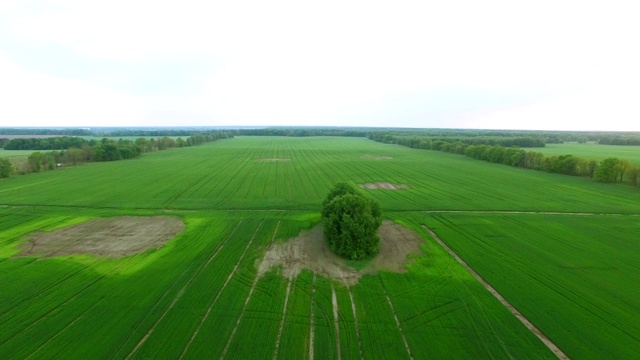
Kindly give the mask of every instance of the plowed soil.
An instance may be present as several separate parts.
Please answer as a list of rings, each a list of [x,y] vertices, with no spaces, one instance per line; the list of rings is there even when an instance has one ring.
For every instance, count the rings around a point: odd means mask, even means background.
[[[50,232],[33,232],[22,246],[23,251],[21,256],[36,255],[51,257],[75,254],[88,254],[101,257],[118,258],[140,253],[152,248],[160,248],[184,229],[185,225],[179,218],[169,216],[139,217],[128,216],[124,217],[103,218],[91,220],[83,223]]]
[[[409,188],[409,186],[405,184],[394,184],[387,182],[377,182],[375,183],[371,183],[359,184],[358,186],[361,188],[372,190],[378,189],[391,190],[396,190],[405,189]]]
[[[294,278],[305,268],[324,276],[332,278],[350,285],[357,283],[361,276],[365,274],[373,274],[381,270],[400,272],[406,271],[405,263],[409,260],[407,255],[421,252],[420,245],[426,242],[416,233],[398,224],[385,220],[379,230],[380,240],[380,252],[361,270],[357,270],[349,266],[346,260],[333,253],[323,237],[322,225],[319,225],[308,231],[304,231],[297,237],[283,243],[274,243],[268,248],[262,261],[259,266],[259,276],[267,272],[273,267],[282,266],[282,275],[288,278]]]
[[[290,159],[288,158],[258,158],[260,159],[256,159],[256,161],[261,162],[277,162],[290,161]]]

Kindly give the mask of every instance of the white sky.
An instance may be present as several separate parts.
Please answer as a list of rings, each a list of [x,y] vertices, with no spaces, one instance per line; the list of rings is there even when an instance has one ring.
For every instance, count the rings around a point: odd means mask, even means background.
[[[633,1],[523,1],[503,0],[467,1],[211,1],[62,0],[38,1],[0,0],[0,126],[142,126],[313,125],[586,130],[640,130],[640,20],[640,4]]]

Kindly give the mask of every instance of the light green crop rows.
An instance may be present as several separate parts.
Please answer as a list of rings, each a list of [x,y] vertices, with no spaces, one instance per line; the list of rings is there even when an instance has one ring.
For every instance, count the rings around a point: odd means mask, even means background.
[[[525,214],[482,215],[474,214],[447,214],[434,217],[424,217],[424,221],[481,275],[508,299],[547,335],[563,346],[565,352],[573,359],[603,359],[608,358],[625,359],[640,358],[640,288],[637,283],[640,278],[640,237],[640,216],[584,216]]]
[[[599,161],[609,157],[615,157],[627,160],[632,163],[640,165],[640,146],[628,146],[604,145],[589,143],[579,144],[581,143],[564,143],[562,144],[548,144],[543,148],[536,148],[532,150],[548,155],[555,155],[557,156],[569,154],[580,158],[597,160]]]
[[[0,344],[0,354],[8,358],[185,358],[266,358],[301,359],[313,354],[315,359],[348,358],[459,358],[552,358],[552,353],[421,228],[422,223],[433,227],[467,259],[482,253],[470,243],[460,242],[457,233],[439,232],[460,226],[479,234],[516,227],[508,221],[485,222],[473,228],[463,219],[470,214],[435,214],[423,211],[446,210],[478,211],[477,219],[509,219],[508,215],[481,213],[486,210],[637,213],[640,193],[629,187],[599,184],[586,180],[510,168],[443,153],[421,151],[359,139],[337,138],[260,138],[242,137],[197,147],[170,150],[127,161],[101,163],[0,180]],[[257,265],[271,241],[284,241],[319,221],[319,205],[329,188],[338,180],[355,184],[380,181],[410,185],[410,189],[398,191],[362,190],[365,195],[378,199],[387,215],[424,236],[423,254],[415,255],[406,273],[380,273],[363,277],[359,284],[348,286],[307,271],[291,280],[282,277],[278,268],[257,279]],[[157,214],[178,216],[187,224],[184,232],[161,249],[116,260],[80,255],[51,258],[17,257],[26,235],[34,231],[49,231],[96,217]],[[612,287],[597,304],[600,314],[576,304],[555,328],[546,323],[557,299],[547,295],[535,298],[536,309],[527,301],[531,286],[503,286],[504,277],[491,277],[484,261],[470,262],[540,327],[563,349],[576,346],[561,330],[566,327],[577,337],[600,337],[603,351],[620,345],[594,329],[573,330],[579,324],[599,324],[592,317],[617,312],[609,318],[620,323],[639,296],[632,291],[611,309],[604,303],[627,283],[630,256],[636,253],[628,251],[628,257],[614,251],[603,255],[601,262],[610,257],[619,263]],[[608,230],[605,220],[574,236],[553,222],[559,215],[531,215],[534,231],[560,231],[554,239],[538,244],[536,235],[523,236],[521,245],[564,260],[568,251]],[[537,269],[519,257],[506,252],[491,263],[519,261],[516,270]],[[638,230],[621,221],[615,244],[623,245]],[[563,273],[546,271],[537,286],[544,288],[562,280]],[[595,278],[575,270],[570,280],[585,289]],[[626,324],[626,331],[635,334],[637,326]],[[389,159],[361,158],[367,155],[393,157]],[[256,161],[270,158],[285,158],[289,161]],[[566,247],[556,253],[557,241]],[[437,225],[444,219],[453,219],[445,225]]]

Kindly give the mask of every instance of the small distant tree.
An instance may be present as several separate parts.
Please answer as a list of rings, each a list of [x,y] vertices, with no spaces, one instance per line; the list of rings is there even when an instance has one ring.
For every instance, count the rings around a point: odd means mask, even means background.
[[[373,200],[365,198],[353,188],[345,183],[337,183],[324,201],[322,207],[322,216],[324,227],[324,234],[333,252],[348,259],[357,260],[376,253],[379,249],[378,229],[382,222],[381,212],[379,204]]]
[[[6,178],[10,176],[13,170],[13,166],[10,160],[6,158],[0,158],[0,178]]]

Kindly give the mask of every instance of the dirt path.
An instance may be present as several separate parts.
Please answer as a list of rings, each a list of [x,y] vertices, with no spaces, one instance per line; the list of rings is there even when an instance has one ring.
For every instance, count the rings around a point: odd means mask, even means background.
[[[336,344],[337,354],[338,360],[341,360],[341,349],[339,329],[339,309],[337,301],[337,297],[335,291],[335,290],[332,285],[332,303],[333,307],[334,323],[336,340]]]
[[[560,359],[564,360],[568,360],[570,359],[565,353],[537,328],[522,314],[501,295],[463,260],[430,229],[426,225],[421,226],[459,263],[468,271],[472,274],[474,278],[478,281],[495,297],[517,318],[535,335]]]
[[[291,288],[292,279],[290,278],[288,282],[283,309],[280,323],[278,331],[276,340],[274,353],[273,358],[273,360],[275,360],[278,358],[278,354],[281,338],[282,332],[284,325],[287,307],[288,302]]]
[[[401,326],[394,307],[392,302],[391,301],[386,289],[383,284],[383,289],[388,303],[392,311],[396,324],[401,335],[406,349],[410,359],[412,360],[414,359],[411,352],[408,342],[405,336]]]
[[[362,341],[361,343],[360,331],[357,314],[355,302],[353,298],[352,292],[351,292],[349,287],[347,286],[346,285],[350,299],[354,320],[354,324],[356,332],[356,337],[357,337],[360,359],[364,359],[363,354]]]
[[[314,356],[314,343],[315,327],[314,322],[315,324],[315,293],[316,291],[315,286],[316,278],[315,273],[313,277],[312,288],[311,302],[310,317],[310,329],[309,352],[309,360],[313,360]]]

